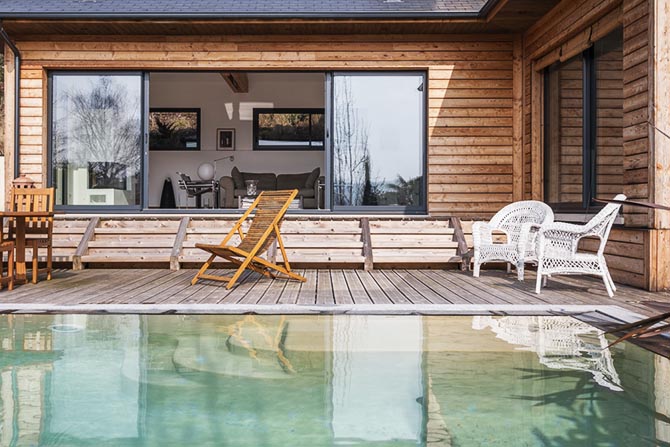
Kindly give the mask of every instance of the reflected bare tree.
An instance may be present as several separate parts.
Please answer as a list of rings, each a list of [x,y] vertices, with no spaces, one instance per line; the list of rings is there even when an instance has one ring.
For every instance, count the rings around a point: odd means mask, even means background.
[[[100,184],[120,182],[140,171],[141,161],[141,119],[138,95],[128,91],[127,86],[114,80],[111,76],[87,77],[91,84],[57,94],[54,104],[54,109],[59,111],[62,104],[65,113],[55,121],[53,133],[53,154],[54,168],[81,169],[93,170]]]
[[[335,180],[334,184],[335,204],[344,206],[361,205],[377,205],[381,182],[375,178],[369,151],[368,141],[369,137],[369,126],[364,117],[361,116],[355,106],[350,80],[342,79],[341,84],[338,84],[334,101],[335,105],[335,113],[338,118],[334,125],[334,162]]]

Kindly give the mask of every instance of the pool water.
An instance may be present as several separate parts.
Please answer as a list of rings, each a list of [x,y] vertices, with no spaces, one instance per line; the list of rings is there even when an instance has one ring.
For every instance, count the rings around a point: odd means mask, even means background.
[[[281,316],[0,315],[0,446],[517,446],[670,446],[670,361],[626,342],[606,350],[608,340],[596,329],[569,317]]]

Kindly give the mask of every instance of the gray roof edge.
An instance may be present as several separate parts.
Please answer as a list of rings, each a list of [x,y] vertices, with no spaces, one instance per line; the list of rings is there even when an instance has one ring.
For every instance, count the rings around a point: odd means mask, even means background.
[[[239,19],[336,19],[341,20],[362,18],[363,19],[416,19],[420,18],[429,19],[470,18],[474,19],[482,17],[481,11],[475,12],[407,12],[403,11],[382,13],[372,12],[341,13],[337,12],[311,13],[232,13],[228,14],[214,13],[99,13],[92,14],[88,13],[0,13],[0,19],[41,19],[54,20],[77,19],[94,19],[117,20],[126,19],[130,20],[169,19],[177,19],[181,20],[198,19],[224,20]]]
[[[359,19],[399,19],[403,20],[420,19],[478,19],[486,16],[500,0],[487,0],[479,11],[450,11],[446,12],[434,11],[389,11],[385,12],[373,11],[351,12],[306,12],[286,13],[231,13],[227,14],[202,12],[192,13],[108,13],[101,12],[95,13],[52,12],[26,13],[0,13],[0,19],[37,19],[56,20],[79,19],[130,20],[163,20],[167,19],[176,20],[202,19],[219,20],[225,20],[262,19],[266,20],[287,19],[332,19],[336,20]]]

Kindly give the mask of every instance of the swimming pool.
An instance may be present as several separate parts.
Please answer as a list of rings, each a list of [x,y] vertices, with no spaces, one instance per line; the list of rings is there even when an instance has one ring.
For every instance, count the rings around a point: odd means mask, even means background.
[[[393,446],[649,446],[670,444],[670,361],[626,342],[604,351],[607,341],[600,331],[569,317],[295,316],[0,315],[0,446],[46,445],[51,446]]]

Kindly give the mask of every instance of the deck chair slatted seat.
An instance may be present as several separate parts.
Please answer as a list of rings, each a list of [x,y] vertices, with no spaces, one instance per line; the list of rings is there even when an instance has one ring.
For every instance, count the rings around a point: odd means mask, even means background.
[[[219,245],[198,244],[194,246],[211,254],[190,283],[195,285],[199,279],[205,279],[228,282],[227,289],[232,288],[246,268],[272,278],[283,277],[305,282],[306,278],[292,272],[280,233],[280,226],[286,212],[298,193],[298,190],[280,190],[278,191],[265,191],[261,193],[249,208],[237,222]],[[218,276],[205,273],[217,257],[220,257],[239,266],[232,277]],[[276,239],[283,258],[281,265],[260,257]],[[255,213],[245,234],[242,226],[252,213]],[[235,246],[228,244],[237,233],[240,237],[240,243]]]

